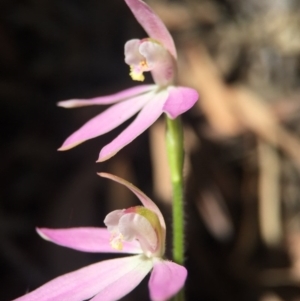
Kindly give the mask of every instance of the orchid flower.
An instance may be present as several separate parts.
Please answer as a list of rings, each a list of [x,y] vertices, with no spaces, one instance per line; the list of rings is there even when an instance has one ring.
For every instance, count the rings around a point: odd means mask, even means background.
[[[82,301],[88,299],[92,301],[111,301],[120,299],[134,289],[152,269],[148,286],[151,300],[156,301],[162,301],[167,300],[174,295],[183,287],[187,274],[186,269],[182,266],[164,259],[166,227],[164,219],[156,204],[132,184],[118,177],[104,173],[98,174],[113,180],[129,188],[140,200],[143,205],[121,210],[116,210],[108,214],[104,221],[107,228],[82,228],[54,229],[40,228],[36,230],[42,238],[62,246],[86,252],[96,252],[129,253],[138,255],[108,260],[96,263],[56,278],[33,291],[13,301]]]
[[[140,0],[125,0],[137,20],[145,30],[149,37],[140,40],[138,39],[129,40],[125,45],[125,61],[130,67],[130,75],[133,80],[144,81],[144,72],[150,71],[154,80],[155,84],[141,85],[130,88],[109,96],[104,96],[86,100],[75,99],[59,102],[59,106],[66,108],[71,108],[92,105],[102,105],[115,104],[86,123],[78,130],[68,137],[59,150],[68,150],[87,140],[104,134],[112,130],[139,112],[135,120],[110,143],[103,147],[99,155],[98,162],[107,160],[132,141],[156,121],[162,113],[166,113],[170,118],[174,119],[191,108],[198,99],[198,93],[193,89],[186,87],[174,86],[177,66],[176,67],[177,54],[174,42],[169,32],[161,20],[152,10],[147,4]]]

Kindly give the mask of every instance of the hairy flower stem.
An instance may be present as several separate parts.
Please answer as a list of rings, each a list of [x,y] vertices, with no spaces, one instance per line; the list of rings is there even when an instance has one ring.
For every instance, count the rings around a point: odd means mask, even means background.
[[[183,135],[182,124],[180,118],[177,118],[173,120],[167,117],[166,116],[167,124],[167,131],[166,135],[167,147],[168,158],[170,169],[172,186],[173,194],[173,213],[173,260],[177,263],[183,265],[184,261],[184,218],[183,195],[183,166],[184,158]],[[179,301],[184,301],[184,296],[183,292],[179,292],[175,297],[174,300]]]

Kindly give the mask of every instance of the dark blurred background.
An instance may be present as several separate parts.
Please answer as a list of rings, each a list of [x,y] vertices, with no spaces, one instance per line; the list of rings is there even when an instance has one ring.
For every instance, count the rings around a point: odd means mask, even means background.
[[[234,300],[265,301],[300,300],[300,204],[299,181],[300,147],[299,137],[300,19],[299,0],[153,0],[148,2],[161,17],[174,37],[179,53],[179,84],[195,87],[202,96],[194,108],[183,116],[186,147],[186,260],[189,273],[186,290],[187,300],[219,301]],[[45,0],[11,1],[1,0],[0,5],[0,57],[1,143],[0,152],[2,161],[0,199],[0,300],[11,300],[35,288],[57,276],[97,261],[111,258],[116,255],[82,253],[53,245],[41,239],[35,232],[35,226],[59,228],[82,226],[103,226],[103,218],[112,210],[131,206],[138,203],[134,196],[124,188],[96,175],[99,171],[110,172],[131,181],[157,202],[164,213],[168,224],[171,224],[169,179],[165,158],[163,118],[107,162],[95,164],[100,149],[114,138],[128,123],[105,135],[87,142],[67,152],[56,152],[58,148],[69,135],[89,119],[105,109],[101,106],[67,110],[56,106],[57,101],[74,98],[88,98],[109,94],[134,85],[128,75],[128,66],[124,63],[123,46],[128,39],[146,37],[123,1],[80,0],[51,1]],[[136,289],[123,300],[148,300],[147,279]],[[169,240],[167,254],[171,259],[171,244]],[[149,74],[146,81],[152,82]]]

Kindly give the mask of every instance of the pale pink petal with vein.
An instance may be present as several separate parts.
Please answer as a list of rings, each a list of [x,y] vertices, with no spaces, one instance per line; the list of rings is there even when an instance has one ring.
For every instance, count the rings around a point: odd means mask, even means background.
[[[118,151],[131,142],[153,124],[159,117],[163,113],[162,109],[168,95],[167,91],[164,90],[161,92],[153,95],[152,99],[146,104],[137,116],[135,120],[120,134],[109,144],[102,148],[97,162],[101,162],[106,160],[115,155]]]
[[[147,70],[151,70],[152,76],[155,83],[160,86],[169,86],[171,82],[173,82],[176,70],[176,65],[173,58],[170,53],[163,45],[157,43],[152,40],[147,40],[142,42],[139,48],[140,53],[145,57],[147,66]]]
[[[62,101],[58,103],[58,107],[59,106],[66,108],[71,108],[84,106],[95,105],[105,105],[115,103],[136,96],[140,94],[145,93],[155,88],[157,86],[153,85],[139,85],[141,86],[136,86],[111,95],[98,97],[90,99],[74,99]]]
[[[114,301],[118,300],[129,293],[131,291],[142,281],[145,276],[149,273],[153,266],[152,260],[141,257],[138,258],[134,255],[135,258],[132,264],[134,263],[135,267],[126,273],[116,279],[108,285],[98,294],[93,298],[89,301]],[[113,272],[109,276],[114,277]],[[119,268],[123,269],[122,267]]]
[[[111,174],[105,173],[99,173],[98,175],[112,180],[121,184],[125,186],[133,192],[139,199],[144,206],[145,207],[151,210],[156,213],[158,217],[162,227],[165,232],[166,228],[165,222],[163,216],[161,212],[155,203],[147,196],[144,193],[131,183],[121,178]]]
[[[127,209],[117,209],[119,210],[115,210],[107,214],[103,222],[107,228],[107,229],[109,232],[118,231],[120,218],[125,214],[125,210]]]
[[[147,218],[139,214],[133,213],[128,213],[120,218],[119,226],[119,230],[122,234],[124,238],[124,241],[132,241],[136,239],[140,244],[144,254],[150,255],[157,251],[159,246],[158,234],[157,234],[156,230]]]
[[[140,254],[136,256],[133,256],[109,260],[93,264],[73,272],[61,276],[56,278],[33,291],[21,297],[14,300],[15,301],[82,301],[90,298],[102,291],[112,293],[111,295],[117,294],[119,298],[125,295],[133,289],[145,276],[152,269],[152,262],[143,260]],[[117,298],[108,298],[100,300],[117,300]]]
[[[139,48],[141,44],[141,40],[137,39],[133,39],[126,42],[124,48],[125,59],[125,63],[129,65],[130,66],[135,65],[139,65],[141,61],[142,61],[145,59],[141,53],[140,54]]]
[[[174,119],[188,110],[195,104],[199,97],[198,92],[195,90],[191,88],[183,87],[170,87],[169,89],[168,87],[169,93],[169,95],[167,100],[164,105],[163,110],[167,113],[169,117]]]
[[[83,142],[106,133],[110,131],[118,126],[138,112],[145,104],[149,101],[153,94],[151,92],[125,100],[110,107],[102,113],[91,119],[86,123],[78,130],[68,137],[59,150],[67,150],[74,147]]]
[[[106,228],[81,227],[83,228],[53,229],[43,228],[37,228],[37,232],[41,237],[58,245],[81,251],[88,252],[126,253],[133,254],[137,254],[142,253],[142,249],[137,241],[128,242],[124,241],[122,250],[117,250],[112,248],[110,244],[110,239],[111,235]]]
[[[184,267],[173,262],[162,260],[157,260],[154,264],[153,270],[150,277],[149,284],[150,296],[152,301],[163,301],[167,300],[177,293],[183,286],[185,282],[187,275],[187,271]]]
[[[131,10],[137,20],[141,25],[149,36],[149,37],[154,39],[160,42],[173,56],[176,60],[177,56],[176,50],[173,39],[168,30],[162,21],[153,11],[147,4],[139,0],[125,0],[125,1]]]

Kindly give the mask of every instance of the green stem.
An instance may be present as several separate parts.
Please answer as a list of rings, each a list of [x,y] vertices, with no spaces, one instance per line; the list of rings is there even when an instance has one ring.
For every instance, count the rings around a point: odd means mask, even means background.
[[[167,124],[167,132],[166,136],[168,157],[170,169],[172,186],[173,192],[173,229],[173,260],[177,263],[183,265],[184,261],[184,219],[183,196],[183,166],[184,158],[183,135],[182,126],[180,118],[177,118],[173,120],[167,117],[166,116]],[[176,300],[184,300],[183,293],[179,293],[175,299]]]

